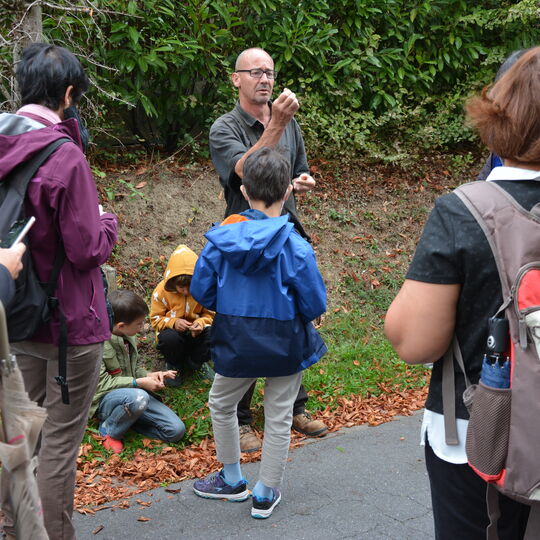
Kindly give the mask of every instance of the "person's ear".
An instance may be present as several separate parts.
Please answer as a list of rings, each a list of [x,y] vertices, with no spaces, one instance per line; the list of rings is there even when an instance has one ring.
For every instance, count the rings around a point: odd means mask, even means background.
[[[289,184],[286,191],[285,196],[284,194],[283,200],[284,202],[287,201],[291,194],[293,190],[293,185],[291,184]]]
[[[244,185],[240,185],[240,190],[242,194],[247,201],[249,201],[249,197],[248,196]]]
[[[240,88],[240,77],[238,73],[234,72],[231,76],[231,80],[233,84],[236,88]]]
[[[123,331],[126,325],[126,323],[124,322],[119,322],[114,324],[114,330],[121,332]]]
[[[73,94],[74,87],[73,85],[69,85],[66,89],[64,97],[64,102],[63,109],[67,109],[73,105],[72,92]]]

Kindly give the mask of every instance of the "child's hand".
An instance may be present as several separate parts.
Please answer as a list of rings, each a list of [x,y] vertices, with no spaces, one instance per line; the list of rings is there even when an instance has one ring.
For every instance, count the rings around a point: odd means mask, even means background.
[[[193,338],[197,337],[203,330],[203,326],[199,323],[197,322],[191,325],[190,331]]]
[[[169,370],[167,371],[160,371],[148,373],[147,376],[156,379],[159,383],[164,384],[165,384],[165,379],[171,379],[175,378],[177,372],[173,370]]]
[[[173,379],[176,377],[177,373],[177,371],[175,370],[170,370],[161,372],[163,375],[163,379]]]
[[[156,377],[152,376],[154,374],[144,377],[136,379],[137,386],[145,390],[150,391],[158,391],[164,388],[164,383],[159,381]]]
[[[191,329],[192,325],[192,323],[184,319],[179,318],[175,321],[174,325],[174,329],[180,332],[183,332]]]
[[[162,372],[158,371],[159,372],[153,372],[147,373],[147,377],[153,378],[154,379],[160,383],[164,383],[163,379]]]

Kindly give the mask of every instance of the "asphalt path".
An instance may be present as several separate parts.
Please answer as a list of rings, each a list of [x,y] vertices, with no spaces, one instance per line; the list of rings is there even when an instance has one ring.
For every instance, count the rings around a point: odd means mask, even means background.
[[[303,539],[430,540],[434,538],[428,480],[425,470],[423,450],[419,445],[421,412],[409,417],[397,417],[392,421],[376,427],[359,426],[347,429],[310,442],[290,453],[282,490],[282,500],[271,517],[265,520],[257,520],[250,517],[251,500],[239,503],[202,499],[193,494],[191,480],[167,486],[181,491],[173,495],[160,488],[133,497],[129,509],[107,509],[86,516],[75,513],[74,518],[78,539],[121,540],[128,538],[133,540],[218,539],[271,539],[290,540]],[[243,465],[243,472],[252,488],[256,481],[259,463]],[[141,506],[135,499],[150,502],[151,506]],[[137,521],[142,516],[149,521]]]

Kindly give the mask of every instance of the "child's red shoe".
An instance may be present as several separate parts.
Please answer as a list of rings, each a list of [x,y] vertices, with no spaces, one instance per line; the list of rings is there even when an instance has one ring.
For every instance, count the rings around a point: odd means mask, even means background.
[[[108,435],[106,435],[103,441],[103,445],[106,449],[111,451],[114,453],[118,454],[122,452],[124,447],[123,442],[119,440],[113,438]]]

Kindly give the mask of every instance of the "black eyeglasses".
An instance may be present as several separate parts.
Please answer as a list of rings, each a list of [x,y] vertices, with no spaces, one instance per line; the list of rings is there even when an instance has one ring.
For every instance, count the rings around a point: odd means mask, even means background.
[[[257,69],[252,69],[236,70],[236,73],[241,72],[249,73],[249,75],[253,78],[261,79],[264,74],[266,75],[268,79],[275,79],[277,76],[277,72],[274,70],[266,70],[255,68]]]

